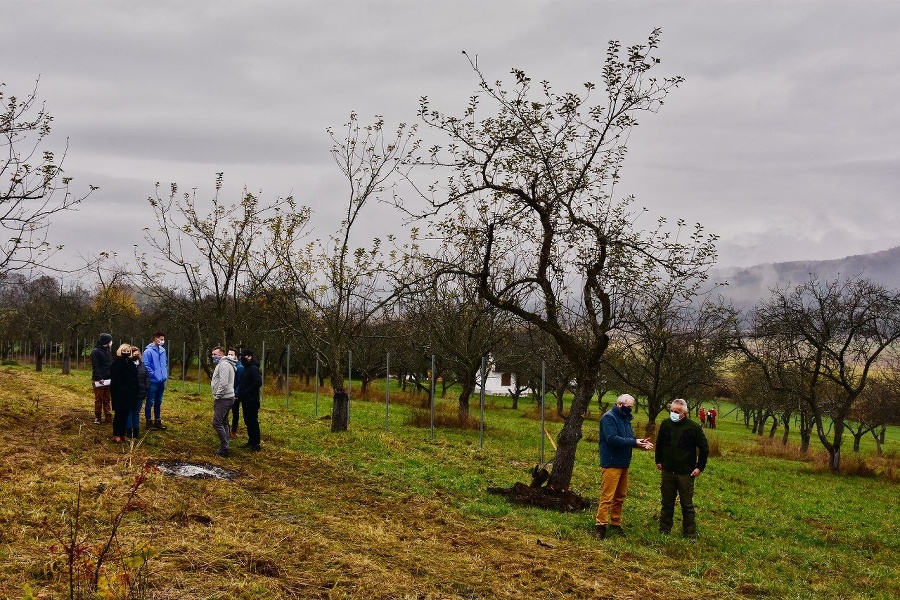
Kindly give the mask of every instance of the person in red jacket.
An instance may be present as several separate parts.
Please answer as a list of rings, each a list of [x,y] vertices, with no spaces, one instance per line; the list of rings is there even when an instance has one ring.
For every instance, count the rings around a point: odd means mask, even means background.
[[[706,423],[707,413],[704,407],[700,407],[698,415],[701,425],[701,427],[705,427]]]

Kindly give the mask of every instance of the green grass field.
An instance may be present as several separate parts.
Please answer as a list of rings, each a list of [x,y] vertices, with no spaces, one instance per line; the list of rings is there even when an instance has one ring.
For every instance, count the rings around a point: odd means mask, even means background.
[[[900,470],[900,434],[891,429],[883,457],[874,457],[874,443],[866,441],[857,459],[846,444],[845,460],[855,472],[875,472],[869,476],[828,474],[816,440],[810,457],[756,439],[731,414],[708,433],[716,452],[696,486],[700,538],[695,542],[657,535],[658,481],[651,454],[635,452],[624,516],[628,538],[593,539],[593,510],[564,514],[513,505],[485,489],[530,480],[529,472],[539,459],[541,432],[530,401],[512,411],[509,399],[489,398],[483,449],[477,429],[438,428],[432,440],[430,428],[412,426],[415,400],[393,390],[389,429],[386,433],[383,388],[372,390],[372,402],[353,398],[349,432],[330,434],[330,398],[322,391],[316,418],[312,392],[294,392],[286,405],[285,395],[268,389],[261,414],[263,453],[237,451],[228,460],[212,456],[218,444],[211,426],[211,399],[194,385],[173,384],[162,405],[167,432],[150,432],[136,448],[112,444],[107,426],[94,426],[87,373],[64,376],[17,367],[2,367],[5,394],[0,401],[0,597],[62,598],[68,595],[67,562],[51,532],[71,524],[79,483],[81,487],[80,535],[91,549],[106,539],[142,464],[150,459],[207,462],[238,471],[234,481],[178,479],[155,473],[139,489],[140,500],[123,513],[117,536],[121,556],[104,567],[100,597],[120,597],[126,575],[135,583],[135,597],[158,598],[495,598],[686,598],[709,597],[838,598],[900,598],[900,510],[897,475]],[[600,485],[595,414],[587,421],[572,484],[573,490],[595,500]],[[441,400],[438,415],[455,411],[454,400]],[[549,420],[547,428],[555,436],[562,424]],[[141,571],[134,556],[150,556]],[[547,461],[554,450],[545,443]]]

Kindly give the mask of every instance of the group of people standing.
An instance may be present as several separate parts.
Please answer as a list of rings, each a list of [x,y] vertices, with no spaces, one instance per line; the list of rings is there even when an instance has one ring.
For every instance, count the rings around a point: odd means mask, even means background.
[[[261,451],[261,442],[258,415],[260,407],[260,390],[262,386],[262,377],[258,363],[251,348],[242,350],[239,358],[236,349],[229,349],[227,354],[220,345],[211,350],[212,361],[215,366],[211,381],[211,388],[214,402],[212,425],[219,437],[220,447],[216,454],[227,458],[231,453],[230,441],[236,437],[240,408],[243,407],[244,421],[247,428],[248,441],[242,446],[253,451]],[[232,424],[229,428],[228,413],[232,412]]]
[[[708,443],[700,425],[690,420],[687,403],[681,398],[671,402],[669,418],[660,425],[655,446],[649,439],[635,438],[631,424],[635,398],[627,393],[618,397],[614,406],[600,418],[599,446],[602,481],[601,497],[595,519],[595,536],[603,540],[610,534],[626,535],[622,525],[622,514],[628,488],[628,475],[633,449],[655,450],[656,469],[661,473],[660,486],[661,507],[659,519],[659,532],[665,535],[670,534],[673,526],[675,501],[679,499],[682,515],[682,534],[690,539],[696,536],[696,519],[693,501],[694,483],[706,467],[709,451]]]
[[[140,348],[127,344],[122,344],[112,353],[112,336],[107,333],[101,334],[91,354],[95,424],[112,424],[114,442],[121,443],[130,438],[137,438],[140,434],[140,413],[146,399],[146,419],[147,429],[164,430],[160,415],[160,409],[166,381],[168,377],[167,367],[168,363],[164,348],[165,336],[162,332],[157,332],[142,354]]]
[[[164,430],[168,428],[161,422],[161,406],[168,376],[168,359],[165,348],[165,334],[157,331],[143,352],[136,346],[121,344],[112,356],[113,337],[103,332],[91,353],[95,424],[112,424],[113,442],[118,443],[140,437],[140,415],[143,407],[148,430]],[[219,345],[212,349],[212,359],[215,366],[211,383],[214,403],[212,424],[220,439],[218,455],[227,457],[230,453],[230,440],[236,437],[240,407],[244,408],[244,421],[247,428],[248,442],[243,446],[253,451],[261,450],[260,428],[258,418],[262,377],[259,366],[252,350],[244,349],[238,358],[237,350],[229,349],[227,355]],[[228,423],[229,410],[233,415],[231,428]]]
[[[707,411],[704,407],[701,406],[698,413],[701,427],[706,427],[712,429],[716,429],[717,411],[714,407]]]

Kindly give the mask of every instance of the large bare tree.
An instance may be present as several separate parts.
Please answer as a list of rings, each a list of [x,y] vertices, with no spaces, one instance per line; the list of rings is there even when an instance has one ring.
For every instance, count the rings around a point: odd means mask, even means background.
[[[631,198],[616,200],[614,185],[619,181],[628,139],[640,116],[657,112],[669,92],[683,81],[681,77],[656,78],[653,73],[660,61],[655,55],[661,34],[656,29],[645,44],[624,48],[615,40],[609,44],[599,86],[588,82],[581,92],[556,93],[546,80],[536,84],[522,70],[512,69],[513,83],[508,89],[502,81],[490,83],[474,59],[469,59],[477,79],[477,90],[459,116],[432,109],[427,98],[421,100],[420,119],[448,140],[445,146],[436,145],[420,161],[432,169],[444,169],[446,180],[419,188],[429,204],[422,217],[432,217],[435,233],[458,251],[455,257],[436,267],[474,279],[485,301],[548,333],[574,368],[577,382],[574,401],[560,434],[548,486],[557,491],[569,489],[586,409],[597,387],[602,361],[614,329],[615,304],[647,283],[665,278],[674,289],[693,285],[715,260],[714,236],[708,236],[699,225],[687,232],[680,221],[673,227],[664,218],[642,230]]]

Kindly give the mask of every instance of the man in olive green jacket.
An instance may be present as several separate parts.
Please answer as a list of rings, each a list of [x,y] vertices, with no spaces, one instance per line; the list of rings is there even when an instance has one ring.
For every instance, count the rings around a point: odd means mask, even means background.
[[[679,496],[682,512],[682,530],[685,537],[696,537],[695,507],[693,503],[694,483],[705,468],[709,452],[708,443],[700,425],[688,418],[688,408],[685,400],[677,399],[672,402],[670,409],[670,417],[661,424],[658,434],[655,453],[657,468],[661,473],[661,509],[659,527],[661,533],[670,534],[673,524],[675,499]]]

